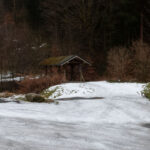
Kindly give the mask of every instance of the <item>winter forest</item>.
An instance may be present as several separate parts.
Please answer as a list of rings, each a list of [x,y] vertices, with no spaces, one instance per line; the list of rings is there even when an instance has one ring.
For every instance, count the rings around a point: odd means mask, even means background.
[[[0,0],[0,150],[150,150],[150,0]]]
[[[8,71],[12,73],[19,73],[23,74],[30,73],[35,73],[39,71],[38,66],[39,62],[45,58],[55,56],[78,55],[92,62],[93,67],[95,70],[98,77],[108,77],[113,79],[147,81],[149,80],[150,68],[150,48],[149,44],[150,40],[150,2],[146,0],[72,0],[6,0],[0,0],[0,72],[4,73]]]

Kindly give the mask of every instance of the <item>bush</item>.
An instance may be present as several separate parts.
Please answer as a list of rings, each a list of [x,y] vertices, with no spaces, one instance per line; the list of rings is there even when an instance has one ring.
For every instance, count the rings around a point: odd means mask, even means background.
[[[149,60],[150,56],[150,45],[146,43],[142,43],[139,41],[135,41],[137,42],[133,42],[131,48],[130,46],[131,51],[133,54],[133,68],[134,76],[139,80],[137,81],[142,81],[146,82],[149,81],[150,75],[150,58]]]
[[[15,81],[3,81],[5,82],[1,82],[0,85],[0,92],[8,91],[11,92],[16,92],[16,90],[17,90],[19,86],[17,82]]]
[[[19,83],[19,88],[18,92],[23,94],[28,93],[39,93],[45,89],[46,89],[51,86],[54,85],[58,84],[62,82],[62,78],[58,76],[48,77],[50,76],[44,76],[46,77],[42,77],[38,79],[30,79],[28,78],[24,80]]]
[[[49,97],[57,91],[58,87],[54,88],[56,89],[51,90],[47,90],[47,89],[43,91],[42,91],[41,95],[46,98],[48,99]]]
[[[108,74],[112,77],[111,78],[121,79],[122,80],[126,79],[129,74],[130,70],[130,68],[132,61],[131,56],[128,49],[123,47],[116,47],[112,49],[111,49],[108,54],[107,61],[108,65],[107,70]]]
[[[143,91],[142,90],[142,95],[150,100],[150,83],[149,83],[147,84],[146,84]]]

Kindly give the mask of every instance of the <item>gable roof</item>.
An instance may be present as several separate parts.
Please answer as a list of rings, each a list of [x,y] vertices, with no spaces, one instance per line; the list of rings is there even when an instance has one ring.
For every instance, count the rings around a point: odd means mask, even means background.
[[[71,56],[66,56],[52,57],[46,59],[41,62],[40,61],[40,65],[45,66],[60,66],[65,65],[65,64],[70,62],[72,60],[76,58],[89,65],[91,65],[89,62],[83,59],[78,56],[74,55],[69,55]]]

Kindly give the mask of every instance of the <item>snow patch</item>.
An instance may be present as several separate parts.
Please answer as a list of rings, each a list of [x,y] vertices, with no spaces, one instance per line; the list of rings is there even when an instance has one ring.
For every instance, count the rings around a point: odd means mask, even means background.
[[[133,97],[137,97],[137,98],[141,97],[140,93],[142,90],[144,84],[130,83],[111,83],[104,81],[100,82],[95,82],[77,83],[69,83],[53,86],[44,91],[47,93],[53,93],[48,97],[49,99],[62,98],[81,97],[87,97],[85,98],[96,97],[110,97],[108,98],[115,97],[127,97],[125,96]],[[51,92],[54,91],[56,92]]]

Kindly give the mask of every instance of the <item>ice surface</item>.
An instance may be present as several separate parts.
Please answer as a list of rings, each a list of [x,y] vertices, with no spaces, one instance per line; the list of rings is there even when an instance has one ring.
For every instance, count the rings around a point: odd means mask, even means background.
[[[76,100],[60,101],[60,105],[50,104],[29,103],[25,102],[20,104],[14,103],[0,103],[0,150],[71,150],[136,150],[150,150],[150,103],[146,98],[141,97],[140,92],[142,89],[143,84],[129,83],[109,83],[104,81],[103,82],[73,83],[59,85],[65,90],[56,98],[73,97],[104,97],[104,99]],[[78,91],[76,92],[69,92],[71,91]]]

